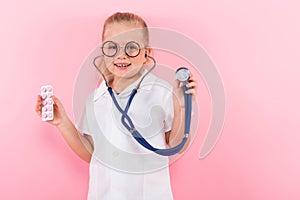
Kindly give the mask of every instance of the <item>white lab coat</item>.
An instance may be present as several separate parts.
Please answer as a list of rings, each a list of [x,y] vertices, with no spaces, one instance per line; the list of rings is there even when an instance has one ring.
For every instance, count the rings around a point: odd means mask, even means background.
[[[169,174],[168,157],[158,155],[146,149],[136,142],[125,127],[121,124],[121,114],[113,103],[106,86],[103,82],[88,99],[86,105],[85,111],[76,126],[81,133],[88,134],[92,136],[94,143],[94,150],[90,165],[90,176],[88,198],[90,200],[173,200]],[[165,141],[165,132],[171,130],[173,115],[172,88],[167,82],[160,79],[150,73],[144,79],[141,84],[139,89],[132,102],[128,113],[140,134],[151,144],[155,147],[160,148],[167,148]],[[133,88],[139,83],[140,79],[138,79],[118,95],[114,94],[121,107],[124,109]]]

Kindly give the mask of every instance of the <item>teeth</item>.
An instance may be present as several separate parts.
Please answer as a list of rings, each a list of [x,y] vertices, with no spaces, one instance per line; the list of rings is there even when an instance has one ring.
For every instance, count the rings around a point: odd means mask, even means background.
[[[119,67],[126,67],[130,64],[115,64]]]

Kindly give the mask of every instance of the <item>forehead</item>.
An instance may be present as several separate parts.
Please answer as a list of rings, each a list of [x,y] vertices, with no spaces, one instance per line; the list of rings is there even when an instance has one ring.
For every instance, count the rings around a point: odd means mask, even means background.
[[[120,43],[125,43],[129,41],[142,41],[145,39],[143,30],[145,29],[138,25],[132,24],[113,23],[106,26],[106,29],[104,33],[104,41],[108,41],[109,40]]]

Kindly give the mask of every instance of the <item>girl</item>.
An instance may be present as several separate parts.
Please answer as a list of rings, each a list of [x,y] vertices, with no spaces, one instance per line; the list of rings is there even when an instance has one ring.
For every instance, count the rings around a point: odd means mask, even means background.
[[[137,129],[143,134],[154,133],[157,135],[143,135],[149,137],[149,143],[153,143],[153,146],[163,148],[176,146],[183,139],[184,117],[184,101],[182,89],[176,79],[173,88],[166,82],[149,73],[145,68],[145,64],[151,61],[152,50],[148,47],[149,38],[147,26],[144,20],[135,14],[118,12],[109,17],[104,24],[102,36],[103,66],[99,66],[104,72],[108,86],[112,88],[115,96],[123,109],[133,88],[140,83],[140,86],[128,113],[135,123]],[[96,111],[92,114],[86,109],[79,123],[75,126],[66,114],[63,106],[57,97],[53,96],[54,103],[54,119],[48,122],[57,127],[72,150],[81,158],[90,164],[90,177],[88,199],[111,200],[161,200],[169,200],[173,199],[170,182],[169,171],[168,167],[149,173],[135,174],[117,170],[104,164],[98,158],[97,154],[104,152],[112,161],[118,156],[118,152],[110,152],[99,140],[99,134],[91,125],[93,115],[98,125],[108,141],[124,151],[132,153],[143,153],[148,152],[129,136],[131,135],[117,122],[121,118],[112,101],[107,90],[107,86],[103,81],[87,101],[86,108],[91,107]],[[185,92],[192,94],[194,99],[197,88],[197,82],[192,76],[186,87],[190,88]],[[37,114],[41,117],[42,97],[38,95],[36,110]],[[130,164],[131,160],[123,161],[124,170]],[[148,168],[146,163],[140,162],[136,165]],[[187,141],[181,152],[189,145]],[[149,120],[149,113],[154,116]],[[150,110],[144,108],[155,108]],[[129,34],[135,30],[134,34]]]

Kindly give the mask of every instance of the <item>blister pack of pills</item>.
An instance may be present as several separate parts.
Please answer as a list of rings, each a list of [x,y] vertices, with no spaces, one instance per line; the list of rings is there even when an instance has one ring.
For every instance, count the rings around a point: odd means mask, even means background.
[[[46,86],[41,86],[41,90],[42,104],[42,121],[46,121],[53,120],[54,116],[53,99],[52,100],[53,92],[53,87],[50,85],[44,85]]]

